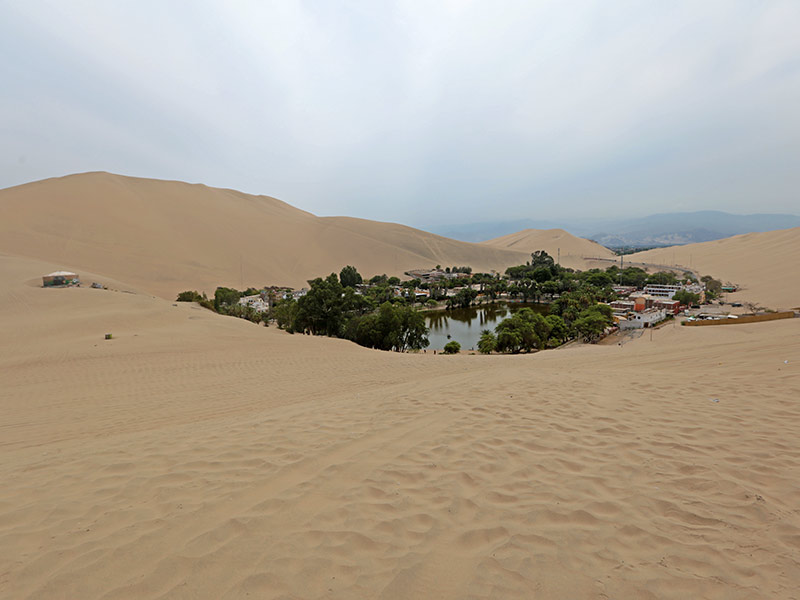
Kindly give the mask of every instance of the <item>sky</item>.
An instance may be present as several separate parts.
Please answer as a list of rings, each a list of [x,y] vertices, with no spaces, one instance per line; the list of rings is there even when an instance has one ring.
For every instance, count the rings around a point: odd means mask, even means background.
[[[273,196],[319,215],[348,215],[420,226],[517,218],[630,217],[662,212],[713,209],[739,213],[800,211],[800,1],[693,0],[419,1],[168,1],[0,0],[0,188],[71,173],[100,170],[135,176],[188,181]]]

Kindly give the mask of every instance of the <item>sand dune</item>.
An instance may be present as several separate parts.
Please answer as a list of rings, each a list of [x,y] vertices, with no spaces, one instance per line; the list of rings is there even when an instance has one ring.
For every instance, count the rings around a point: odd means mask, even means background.
[[[563,266],[582,270],[596,266],[593,262],[586,259],[597,258],[615,258],[614,252],[593,241],[577,237],[561,229],[551,229],[545,230],[527,229],[518,232],[483,242],[482,245],[502,249],[519,251],[529,254],[538,250],[545,250],[555,258],[560,254],[560,261]]]
[[[183,304],[176,305],[109,280],[109,290],[39,288],[37,276],[57,265],[0,255],[0,393],[2,462],[0,466],[0,597],[7,598],[557,598],[793,598],[800,587],[800,513],[796,510],[800,476],[800,319],[722,328],[664,328],[619,346],[588,346],[517,357],[402,355],[367,350],[340,340],[289,335]]]
[[[169,299],[187,288],[212,292],[218,284],[240,287],[270,284],[302,287],[308,279],[339,271],[345,264],[353,264],[366,276],[382,273],[401,276],[404,270],[442,265],[470,265],[477,270],[500,270],[525,261],[526,254],[452,240],[400,225],[345,218],[320,218],[273,198],[179,182],[133,178],[105,173],[90,173],[52,179],[0,190],[0,251],[19,256],[62,261],[59,266],[105,274]]]
[[[690,267],[705,275],[710,275],[726,282],[736,283],[743,288],[739,293],[727,295],[729,300],[751,300],[767,307],[784,309],[800,307],[800,279],[797,275],[800,252],[800,228],[746,234],[709,242],[651,250],[630,255],[629,260]]]

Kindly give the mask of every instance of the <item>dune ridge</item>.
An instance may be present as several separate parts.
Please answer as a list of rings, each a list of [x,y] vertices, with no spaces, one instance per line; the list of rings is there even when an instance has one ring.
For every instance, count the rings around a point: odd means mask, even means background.
[[[302,287],[308,279],[338,271],[350,263],[367,276],[383,273],[401,276],[406,269],[465,264],[482,271],[499,270],[525,261],[526,254],[453,240],[401,225],[341,217],[318,217],[274,198],[180,182],[136,178],[99,172],[71,175],[0,190],[0,252],[45,260],[59,259],[63,267],[101,273],[169,299],[185,289],[213,292],[216,286],[283,285]]]
[[[741,286],[741,291],[727,296],[732,301],[753,301],[766,307],[782,309],[800,308],[800,280],[797,276],[797,259],[800,255],[800,227],[760,233],[749,233],[714,241],[655,249],[628,255],[627,260],[689,267],[704,275],[709,275]]]
[[[55,264],[0,255],[0,357],[3,460],[0,464],[0,596],[11,598],[420,598],[793,598],[800,587],[800,515],[796,507],[800,469],[800,373],[800,319],[722,328],[667,327],[618,345],[578,347],[526,356],[435,356],[374,352],[340,340],[287,334],[209,312],[193,304],[174,304],[109,279],[109,290],[40,288],[37,277]]]
[[[527,229],[482,242],[483,245],[502,249],[519,251],[528,254],[542,249],[555,258],[560,254],[561,264],[566,267],[584,270],[595,266],[591,258],[611,259],[615,258],[615,254],[607,248],[593,241],[577,237],[561,229]]]

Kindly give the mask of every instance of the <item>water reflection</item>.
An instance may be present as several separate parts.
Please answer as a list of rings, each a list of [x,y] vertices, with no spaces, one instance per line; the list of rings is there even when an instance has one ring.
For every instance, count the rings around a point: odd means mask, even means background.
[[[427,324],[430,329],[429,337],[430,343],[429,349],[442,349],[448,341],[454,340],[460,343],[462,350],[468,350],[476,348],[482,331],[486,329],[493,330],[498,323],[511,314],[524,307],[528,307],[536,312],[546,315],[548,311],[548,306],[543,304],[527,304],[517,303],[511,304],[497,303],[474,307],[435,311],[425,313]]]

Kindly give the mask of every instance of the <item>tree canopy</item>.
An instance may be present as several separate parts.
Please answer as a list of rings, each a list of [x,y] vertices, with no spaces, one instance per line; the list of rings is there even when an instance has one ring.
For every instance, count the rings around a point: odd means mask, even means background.
[[[341,271],[339,277],[340,282],[343,287],[355,288],[359,283],[360,285],[363,281],[362,277],[354,266],[347,265]]]

